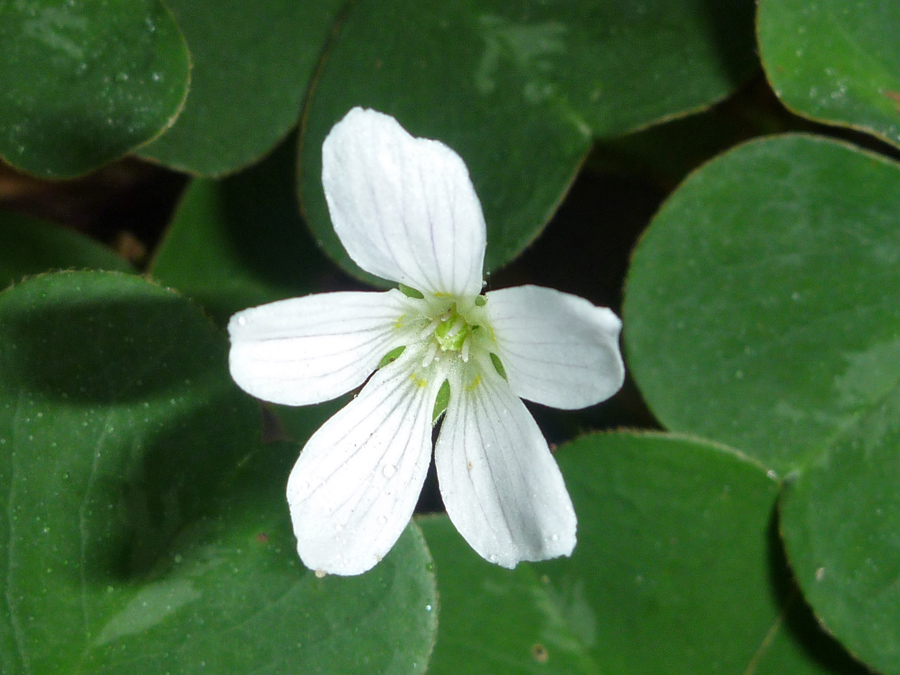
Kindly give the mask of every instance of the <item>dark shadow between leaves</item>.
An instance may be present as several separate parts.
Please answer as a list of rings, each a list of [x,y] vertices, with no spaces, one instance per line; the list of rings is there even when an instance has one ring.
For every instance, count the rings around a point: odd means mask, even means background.
[[[228,229],[227,242],[233,253],[247,271],[260,283],[271,286],[298,289],[297,293],[321,289],[335,290],[349,282],[349,278],[327,259],[315,241],[300,213],[294,182],[296,167],[297,138],[296,131],[287,137],[264,161],[224,181],[223,208]]]
[[[756,2],[752,0],[733,0],[727,3],[720,0],[706,0],[704,8],[711,36],[718,48],[721,58],[721,65],[735,88],[749,80],[752,74],[761,68],[757,55],[755,28]]]
[[[871,671],[851,656],[844,647],[820,626],[812,610],[803,597],[790,568],[779,532],[778,523],[778,513],[775,509],[771,518],[768,531],[770,567],[772,589],[782,613],[783,628],[790,640],[801,648],[809,660],[820,668],[822,673],[830,673],[834,675],[870,675]]]

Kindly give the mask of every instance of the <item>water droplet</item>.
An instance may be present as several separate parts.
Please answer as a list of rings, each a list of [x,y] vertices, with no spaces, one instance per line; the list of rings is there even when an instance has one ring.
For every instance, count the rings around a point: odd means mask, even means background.
[[[432,609],[432,605],[428,604],[425,607],[425,608],[427,612],[431,612],[433,608]]]
[[[494,554],[491,554],[489,557],[489,561],[493,563],[496,563],[498,560],[498,556]]]
[[[389,479],[395,475],[398,469],[393,465],[388,464],[383,467],[382,471],[384,476]]]
[[[247,321],[246,317],[242,315],[241,315],[237,317],[237,321],[238,325],[246,325]]]
[[[387,524],[388,520],[386,516],[380,516],[378,519],[378,523],[383,526]]]
[[[554,533],[551,537],[551,540],[555,542],[559,540],[559,535]]]

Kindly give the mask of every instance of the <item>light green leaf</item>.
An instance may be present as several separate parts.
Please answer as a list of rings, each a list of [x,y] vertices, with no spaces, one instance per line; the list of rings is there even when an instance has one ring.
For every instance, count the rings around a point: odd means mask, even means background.
[[[783,474],[808,464],[846,427],[869,413],[897,384],[900,361],[900,332],[897,233],[900,229],[900,165],[843,144],[812,136],[783,136],[752,142],[719,157],[689,177],[662,207],[636,249],[629,274],[624,310],[625,336],[630,370],[652,410],[667,429],[705,436],[735,446]]]
[[[819,121],[847,126],[874,134],[895,145],[900,145],[900,52],[897,48],[897,37],[900,33],[900,4],[892,0],[874,0],[852,3],[841,0],[822,0],[812,3],[802,0],[760,0],[758,14],[758,28],[760,51],[766,74],[779,98],[797,113]]]
[[[167,0],[187,40],[193,63],[191,89],[184,111],[174,126],[155,142],[140,150],[141,155],[158,161],[170,167],[200,175],[210,176],[233,172],[257,160],[283,139],[299,117],[302,100],[337,13],[345,0],[328,0],[321,2],[286,0],[257,0],[250,6],[242,0]]]
[[[632,3],[603,0],[505,3],[498,0],[471,0],[461,3],[363,0],[352,4],[323,61],[305,110],[301,177],[302,199],[311,226],[328,253],[354,274],[365,276],[350,262],[331,228],[320,183],[322,140],[334,124],[353,106],[371,107],[395,116],[412,134],[440,140],[458,152],[467,163],[486,213],[489,242],[486,265],[489,271],[509,261],[537,236],[566,192],[594,138],[619,135],[636,128],[702,108],[726,96],[753,67],[752,3],[740,0],[711,4],[701,1]]]
[[[0,523],[0,669],[3,673],[142,674],[208,672],[223,673],[422,673],[433,637],[435,596],[428,553],[415,528],[410,528],[390,555],[372,573],[354,578],[316,578],[297,558],[284,496],[285,479],[298,450],[293,445],[259,445],[259,407],[232,384],[227,369],[227,341],[189,301],[133,276],[96,272],[45,275],[13,287],[0,295],[0,495],[6,513]]]
[[[55,225],[8,212],[0,212],[0,289],[26,276],[53,270],[76,268],[86,268],[122,271],[132,271],[130,264],[111,250],[95,241],[77,232]]]
[[[3,57],[0,61],[0,156],[19,169],[46,177],[66,177],[82,174],[118,158],[160,134],[178,115],[188,90],[189,58],[186,45],[171,15],[160,0],[136,0],[126,3],[110,2],[20,0],[0,4],[0,42],[3,46]]]
[[[701,673],[863,674],[810,620],[791,591],[771,525],[778,486],[758,465],[727,449],[684,438],[620,433],[588,436],[558,449],[557,456],[579,517],[578,542],[573,556],[537,564],[522,563],[512,572],[487,563],[468,548],[445,517],[430,517],[419,521],[433,553],[441,599],[441,621],[430,673],[464,675],[487,672],[522,673],[695,675]]]

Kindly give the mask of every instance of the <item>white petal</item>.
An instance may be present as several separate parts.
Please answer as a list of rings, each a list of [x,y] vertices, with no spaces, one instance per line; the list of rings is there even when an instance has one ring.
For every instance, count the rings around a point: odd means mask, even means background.
[[[576,517],[561,474],[536,423],[522,402],[499,376],[486,373],[473,388],[451,384],[451,399],[435,449],[435,461],[443,500],[450,518],[465,539],[485,559],[511,569],[521,560],[542,560],[571,553],[575,544]]]
[[[357,397],[325,423],[308,441],[290,475],[287,493],[299,555],[306,566],[318,572],[345,575],[359,574],[371,568],[389,551],[409,522],[425,478],[431,455],[431,421],[434,402],[440,383],[422,383],[416,373],[422,354],[405,353],[398,360],[378,371]]]
[[[303,405],[332,399],[362,384],[386,354],[403,343],[403,333],[398,328],[408,299],[396,289],[385,293],[351,292],[321,294],[280,301],[242,311],[232,317],[228,327],[231,340],[229,363],[232,377],[241,388],[260,399],[288,405]]]
[[[593,405],[612,396],[623,385],[624,367],[618,344],[621,322],[610,309],[595,306],[585,299],[551,289],[534,286],[522,286],[488,293],[485,307],[497,346],[498,352],[513,391],[520,397],[560,409],[575,409]]]
[[[350,257],[363,269],[382,278],[402,283],[427,293],[445,293],[457,296],[478,294],[481,290],[486,234],[482,210],[463,160],[452,150],[440,142],[412,137],[391,116],[355,107],[333,128],[324,142],[322,180],[334,228]]]

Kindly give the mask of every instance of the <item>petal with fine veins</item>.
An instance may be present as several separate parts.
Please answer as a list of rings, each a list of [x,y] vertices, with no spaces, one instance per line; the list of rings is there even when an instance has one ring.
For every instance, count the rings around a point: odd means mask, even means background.
[[[512,390],[520,397],[553,407],[564,409],[577,409],[595,404],[612,396],[623,385],[624,367],[618,344],[621,322],[610,309],[595,306],[584,298],[537,286],[522,286],[489,292],[485,307],[503,366]]]
[[[483,376],[467,387],[451,381],[451,399],[435,449],[435,460],[442,497],[450,519],[472,548],[487,560],[509,568],[524,560],[536,561],[570,554],[575,544],[576,517],[561,474],[536,423],[521,401],[500,377],[485,370]]]
[[[362,384],[388,352],[402,344],[403,337],[400,329],[407,300],[398,290],[385,292],[348,292],[319,294],[280,301],[242,311],[232,317],[228,329],[231,340],[229,363],[232,377],[242,389],[263,400],[290,405],[303,405],[330,400]]]
[[[379,277],[401,283],[424,292],[468,296],[476,295],[481,291],[486,234],[482,210],[463,160],[450,148],[437,141],[411,137],[394,118],[376,111],[353,108],[330,132],[323,144],[322,180],[334,229],[351,258],[363,269]]]
[[[392,547],[410,520],[430,462],[432,412],[439,382],[425,382],[417,371],[421,361],[421,352],[413,353],[408,350],[398,360],[375,373],[360,395],[327,421],[308,441],[290,475],[287,493],[299,555],[306,566],[313,570],[342,575],[360,574],[374,566]]]

